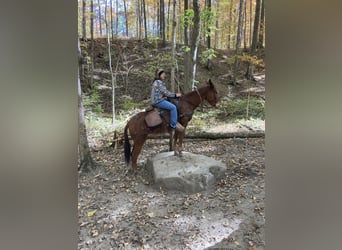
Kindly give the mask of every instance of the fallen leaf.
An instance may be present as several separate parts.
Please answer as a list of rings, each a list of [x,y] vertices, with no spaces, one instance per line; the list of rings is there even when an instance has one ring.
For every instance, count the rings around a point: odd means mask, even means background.
[[[151,218],[155,217],[154,213],[152,212],[146,214]]]
[[[96,212],[98,210],[94,210],[87,213],[87,215],[88,217],[92,217]]]

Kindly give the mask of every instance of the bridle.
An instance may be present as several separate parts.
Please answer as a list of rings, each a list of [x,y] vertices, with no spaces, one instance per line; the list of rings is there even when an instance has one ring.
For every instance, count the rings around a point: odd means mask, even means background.
[[[195,89],[197,93],[200,98],[200,102],[201,104],[203,100],[197,88],[195,86]]]

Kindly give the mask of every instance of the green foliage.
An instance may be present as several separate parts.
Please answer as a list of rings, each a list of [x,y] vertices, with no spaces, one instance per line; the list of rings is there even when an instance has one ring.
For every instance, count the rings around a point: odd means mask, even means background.
[[[181,49],[185,52],[190,52],[190,47],[188,46],[182,46],[182,48]]]
[[[202,23],[203,21],[203,27],[204,31],[207,38],[215,29],[216,31],[216,12],[211,9],[207,8],[206,8],[201,12],[200,16]],[[210,32],[208,32],[208,29],[210,29]]]
[[[191,26],[195,23],[193,22],[194,14],[194,10],[192,9],[187,9],[181,17],[181,21],[184,27],[185,23],[186,24],[190,26]]]
[[[232,120],[242,119],[259,118],[263,120],[265,119],[265,101],[259,98],[250,98],[249,102],[249,104],[247,99],[236,99],[222,98],[221,103],[222,106],[224,107],[222,111],[221,115],[228,116]],[[248,108],[248,117],[246,117],[247,115],[247,106]]]
[[[133,102],[133,98],[132,97],[127,95],[123,95],[122,97],[121,95],[121,100],[123,103],[122,109],[125,110],[129,110],[137,108],[140,108],[144,105],[141,103],[137,103]]]
[[[86,112],[88,111],[100,113],[103,113],[104,111],[102,107],[102,101],[99,94],[97,89],[98,83],[94,83],[94,85],[91,91],[87,94],[82,94],[82,99],[84,107]]]
[[[214,49],[210,48],[211,49],[207,49],[202,52],[199,56],[200,57],[200,61],[202,64],[206,64],[207,60],[211,60],[216,57],[216,53]]]

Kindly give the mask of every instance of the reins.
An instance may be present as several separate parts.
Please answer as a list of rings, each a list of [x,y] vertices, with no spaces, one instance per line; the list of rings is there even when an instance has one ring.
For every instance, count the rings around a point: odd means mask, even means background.
[[[195,89],[197,93],[200,98],[200,102],[201,104],[203,100],[196,86]]]

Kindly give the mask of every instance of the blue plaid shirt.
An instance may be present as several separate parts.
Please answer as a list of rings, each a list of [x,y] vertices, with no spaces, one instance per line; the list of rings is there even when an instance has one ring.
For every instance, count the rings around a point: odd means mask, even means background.
[[[176,94],[167,90],[166,86],[164,82],[160,80],[155,80],[152,85],[151,98],[151,102],[152,104],[156,104],[165,99],[167,98],[165,97],[169,97],[173,98],[176,97]]]

